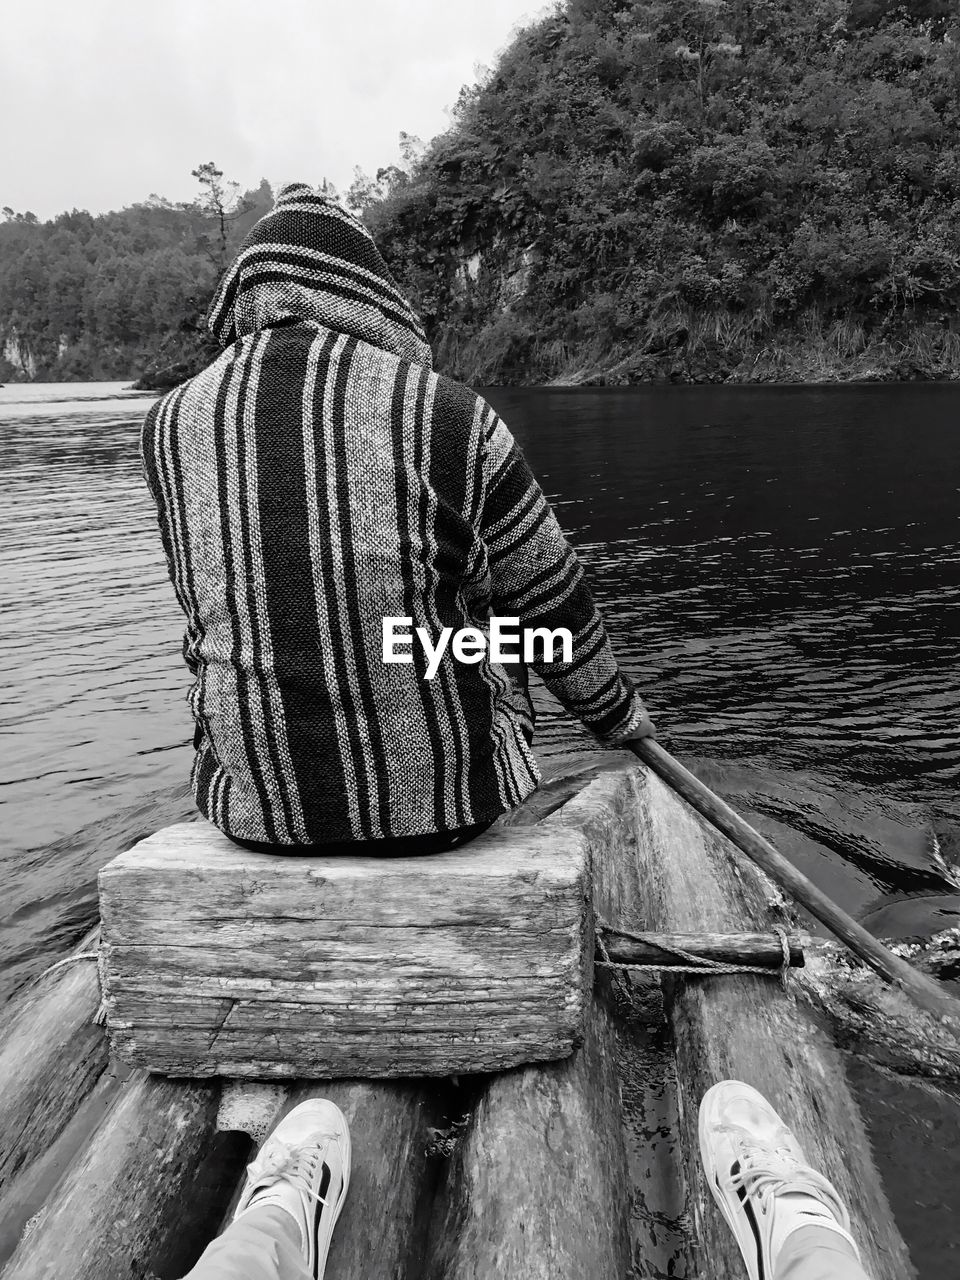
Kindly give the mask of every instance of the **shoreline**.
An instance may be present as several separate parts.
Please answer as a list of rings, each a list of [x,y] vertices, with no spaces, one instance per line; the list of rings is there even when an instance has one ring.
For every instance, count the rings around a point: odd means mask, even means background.
[[[605,379],[592,370],[580,370],[537,381],[505,381],[475,380],[472,384],[475,388],[496,387],[530,389],[561,389],[620,390],[649,387],[698,387],[702,386],[808,388],[857,388],[891,386],[937,386],[952,387],[960,383],[960,370],[947,374],[941,373],[928,377],[903,378],[885,375],[829,378],[771,377],[738,378],[734,377],[658,377],[633,380]],[[27,380],[9,379],[0,385],[0,390],[34,386],[83,386],[103,382],[116,383],[125,392],[161,395],[180,386],[182,382],[157,383],[148,387],[140,385],[140,378],[79,378],[63,379],[48,375],[42,378]]]
[[[733,375],[684,375],[675,373],[657,376],[630,378],[590,368],[569,370],[549,378],[528,381],[473,379],[470,384],[476,387],[503,387],[561,389],[587,388],[601,390],[607,388],[623,389],[633,387],[697,386],[764,387],[777,386],[786,388],[944,385],[953,386],[960,382],[960,369],[933,372],[928,376],[898,376],[891,370],[878,370],[853,376],[807,377],[798,376],[795,370],[788,371],[787,376],[757,375],[746,377]],[[134,375],[105,379],[90,377],[63,379],[51,373],[34,379],[10,378],[0,385],[0,390],[39,385],[80,386],[107,381],[122,384],[124,391],[162,394],[182,384],[192,374],[177,381],[153,380],[146,386],[142,377]]]
[[[769,347],[744,357],[735,352],[664,353],[653,356],[641,353],[613,353],[605,359],[571,361],[566,368],[542,384],[550,386],[711,385],[793,385],[806,386],[911,384],[941,382],[949,384],[960,382],[960,360],[923,350],[920,343],[916,349],[874,347],[859,354],[828,352],[819,344],[792,349]]]
[[[709,348],[697,343],[652,352],[638,344],[602,349],[593,343],[571,351],[559,367],[532,343],[519,375],[491,367],[482,355],[482,341],[473,340],[457,359],[436,371],[471,386],[558,387],[615,387],[680,385],[775,386],[910,385],[960,382],[960,361],[948,340],[937,351],[926,334],[917,333],[913,343],[875,344],[860,352],[837,351],[823,334],[795,347],[768,345],[757,351]],[[182,360],[164,369],[141,369],[108,380],[125,382],[131,391],[163,393],[177,387],[207,366],[208,360]],[[9,376],[2,381],[7,387],[55,382],[64,385],[104,381],[93,374],[64,378],[54,369],[45,369],[33,377]]]

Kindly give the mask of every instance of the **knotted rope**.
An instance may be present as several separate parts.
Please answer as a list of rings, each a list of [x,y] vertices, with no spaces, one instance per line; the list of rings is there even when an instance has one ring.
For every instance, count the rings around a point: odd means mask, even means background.
[[[80,960],[99,960],[99,952],[78,952],[53,963],[41,972],[36,980],[38,982],[54,971]]]
[[[50,965],[39,974],[36,980],[38,982],[51,973],[78,961],[87,960],[100,961],[100,953],[95,951],[87,951],[83,952],[77,952]],[[95,1025],[105,1025],[107,1013],[105,1001],[102,999],[94,1018]]]

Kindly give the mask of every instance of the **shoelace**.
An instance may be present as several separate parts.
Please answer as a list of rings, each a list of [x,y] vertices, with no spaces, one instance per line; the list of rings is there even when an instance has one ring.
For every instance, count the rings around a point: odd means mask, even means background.
[[[824,1175],[800,1161],[783,1141],[785,1136],[789,1142],[792,1136],[785,1130],[768,1144],[758,1142],[737,1125],[721,1125],[721,1129],[737,1137],[742,1151],[739,1171],[731,1176],[734,1189],[741,1187],[746,1193],[757,1197],[765,1213],[770,1197],[787,1193],[808,1195],[825,1203],[845,1230],[850,1231],[849,1215],[836,1189]]]
[[[251,1185],[272,1186],[283,1180],[291,1182],[297,1189],[311,1197],[324,1207],[328,1207],[328,1200],[314,1191],[310,1185],[316,1164],[324,1156],[326,1142],[337,1142],[339,1148],[339,1136],[334,1133],[316,1133],[309,1144],[292,1145],[276,1138],[264,1148],[255,1160],[247,1166],[247,1172],[251,1180]]]

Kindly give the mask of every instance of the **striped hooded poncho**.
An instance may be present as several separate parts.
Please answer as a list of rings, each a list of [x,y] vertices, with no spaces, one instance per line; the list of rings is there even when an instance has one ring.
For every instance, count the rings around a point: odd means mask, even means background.
[[[182,654],[194,680],[186,698],[196,724],[191,784],[199,810],[228,836],[293,845],[431,833],[488,821],[520,803],[540,782],[531,747],[533,716],[523,666],[458,662],[449,647],[432,681],[416,642],[411,666],[383,662],[383,618],[409,618],[435,637],[441,628],[480,625],[492,615],[520,618],[522,626],[568,627],[574,639],[571,663],[532,663],[557,698],[605,744],[616,744],[638,725],[644,707],[616,663],[579,564],[505,424],[479,395],[433,371],[423,330],[361,222],[331,200],[296,184],[282,189],[274,209],[255,226],[219,285],[207,322],[225,351],[209,368],[157,401],[142,426],[143,473],[155,501],[169,573],[186,620]]]

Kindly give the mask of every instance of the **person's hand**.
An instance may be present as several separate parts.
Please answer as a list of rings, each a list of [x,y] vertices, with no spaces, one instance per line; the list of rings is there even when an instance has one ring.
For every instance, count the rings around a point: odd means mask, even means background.
[[[633,729],[632,729],[627,737],[623,739],[623,745],[626,745],[633,741],[649,738],[654,740],[656,736],[656,729],[645,709],[642,718],[639,724]]]

